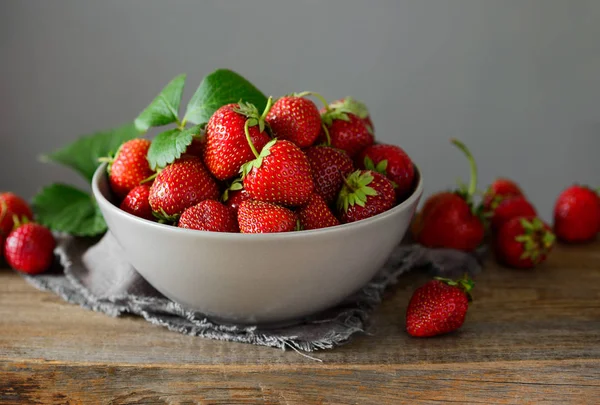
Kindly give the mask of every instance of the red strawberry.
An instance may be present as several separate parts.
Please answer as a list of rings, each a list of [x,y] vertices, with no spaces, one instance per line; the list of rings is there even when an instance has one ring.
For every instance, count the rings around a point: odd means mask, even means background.
[[[231,208],[237,213],[239,206],[243,201],[250,200],[251,197],[247,190],[243,188],[241,180],[236,180],[223,194],[222,199],[227,206]]]
[[[406,314],[406,330],[412,337],[429,337],[448,333],[457,330],[463,325],[471,298],[470,292],[474,285],[473,281],[466,278],[456,281],[440,278],[432,280],[415,290],[409,302]]]
[[[150,167],[147,159],[147,155],[151,142],[146,139],[139,138],[125,142],[118,150],[114,159],[106,159],[109,163],[108,167],[109,179],[112,190],[117,196],[120,199],[124,198],[130,190],[137,186],[144,180],[148,178],[154,174]]]
[[[122,202],[120,206],[121,209],[135,216],[149,220],[154,220],[155,218],[152,213],[152,209],[149,203],[150,186],[146,184],[143,184],[136,187],[130,191]]]
[[[557,237],[562,241],[570,243],[579,243],[593,240],[598,232],[600,232],[600,197],[597,192],[587,187],[578,185],[574,185],[562,191],[557,200],[554,209],[554,231]]]
[[[342,223],[354,222],[371,217],[391,209],[395,203],[395,193],[392,183],[384,176],[376,172],[368,170],[357,170],[349,175],[345,180],[338,197],[337,206],[340,215],[340,219]]]
[[[0,234],[6,236],[13,230],[14,224],[13,219],[15,215],[18,219],[27,218],[27,220],[33,220],[33,214],[31,209],[25,200],[11,192],[4,193],[0,193]]]
[[[361,119],[371,133],[374,134],[374,127],[368,110],[365,104],[351,97],[347,97],[330,104],[330,107],[337,110],[342,110],[348,113],[354,114],[356,116]]]
[[[497,178],[488,188],[484,194],[483,205],[485,211],[488,212],[493,211],[502,198],[513,196],[518,196],[523,195],[523,193],[519,186],[514,181],[504,178]]]
[[[239,207],[238,214],[238,222],[241,233],[266,233],[287,232],[294,231],[297,226],[297,218],[294,212],[286,208],[274,204],[258,201],[248,200],[242,202]]]
[[[199,135],[193,137],[191,144],[186,148],[185,154],[199,157],[203,157],[204,150],[206,146],[206,135]]]
[[[334,148],[326,146],[315,146],[310,148],[306,149],[305,153],[310,163],[315,190],[319,194],[323,197],[327,204],[331,204],[335,199],[341,188],[343,183],[343,179],[353,171],[354,167],[351,159],[344,151]]]
[[[306,230],[324,228],[339,225],[339,221],[333,214],[326,203],[320,195],[313,192],[308,203],[300,208],[297,212],[302,229]]]
[[[290,141],[273,139],[265,146],[258,158],[248,163],[243,166],[243,186],[254,200],[289,206],[299,206],[305,204],[309,199],[314,188],[309,161],[302,151]]]
[[[491,214],[491,226],[493,231],[498,231],[505,222],[515,217],[528,216],[536,216],[537,214],[536,210],[530,202],[522,195],[513,195],[504,198],[500,198],[499,202]]]
[[[386,176],[393,182],[395,189],[398,201],[402,201],[411,193],[415,174],[413,162],[403,149],[395,145],[377,144],[364,149],[356,158],[356,165],[360,168],[376,171]]]
[[[56,245],[55,239],[50,231],[41,225],[34,223],[26,223],[18,227],[10,233],[5,242],[4,249],[6,260],[10,267],[16,270],[29,274],[38,274],[43,272],[49,268],[53,260],[53,252]]]
[[[319,140],[339,149],[345,150],[351,158],[361,151],[374,143],[374,137],[361,118],[354,114],[348,112],[342,108],[331,108],[322,113],[322,120],[324,124],[323,131]]]
[[[291,141],[301,148],[307,147],[313,144],[317,138],[321,130],[321,117],[319,111],[313,102],[303,97],[288,96],[277,99],[266,118],[273,133],[273,135],[279,139]]]
[[[166,167],[158,174],[150,189],[149,202],[154,212],[164,220],[175,220],[182,214],[185,209],[195,205],[204,200],[211,199],[217,200],[219,197],[219,190],[216,181],[213,179],[205,168],[200,158],[192,156],[185,156]]]
[[[516,217],[503,224],[496,236],[494,242],[494,250],[498,261],[506,265],[517,268],[532,268],[540,264],[546,260],[547,256],[554,246],[555,237],[548,225],[544,223],[538,218],[534,216],[528,217]]]
[[[235,233],[239,232],[236,213],[233,209],[215,200],[204,200],[198,204],[185,210],[179,220],[178,227],[183,228],[206,231],[219,232],[231,232]]]
[[[422,245],[433,248],[448,248],[466,251],[473,251],[483,242],[485,231],[484,223],[480,217],[479,209],[475,207],[472,200],[476,191],[477,173],[475,161],[465,145],[455,139],[451,141],[464,152],[470,162],[471,170],[471,179],[468,189],[462,188],[454,192],[441,192],[430,197],[425,203],[421,212],[417,214],[411,228],[415,240]]]
[[[265,117],[273,102],[269,98],[269,102],[261,117],[254,105],[245,103],[225,105],[218,109],[209,120],[206,129],[206,144],[204,152],[204,162],[211,173],[219,180],[225,180],[237,175],[241,166],[247,162],[256,158],[262,149],[270,140],[269,136],[265,130]]]

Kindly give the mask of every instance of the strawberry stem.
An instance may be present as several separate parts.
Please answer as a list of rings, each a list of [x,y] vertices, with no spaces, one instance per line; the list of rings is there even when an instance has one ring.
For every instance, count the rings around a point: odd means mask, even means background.
[[[299,97],[304,97],[310,95],[311,95],[319,99],[323,104],[326,111],[330,111],[330,109],[329,105],[327,101],[323,96],[318,93],[310,91],[303,91],[305,92],[298,93],[294,93],[294,96]]]
[[[267,101],[266,107],[265,108],[262,114],[259,119],[259,123],[260,121],[264,122],[273,104],[273,98],[270,96]]]
[[[470,179],[469,186],[467,192],[467,197],[472,197],[476,193],[477,181],[477,168],[475,160],[471,153],[468,149],[465,144],[458,140],[454,138],[450,141],[461,150],[466,156],[469,162],[470,166]]]
[[[258,159],[259,154],[256,149],[252,142],[251,137],[249,133],[249,125],[250,119],[247,119],[244,126],[244,130],[247,141],[256,159],[257,157]]]
[[[328,128],[327,127],[323,122],[322,124],[322,128],[325,134],[326,138],[326,146],[331,146],[331,139]]]

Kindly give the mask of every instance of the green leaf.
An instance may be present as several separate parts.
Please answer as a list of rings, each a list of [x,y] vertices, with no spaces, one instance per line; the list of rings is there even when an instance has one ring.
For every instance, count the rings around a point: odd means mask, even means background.
[[[243,101],[253,104],[260,112],[267,106],[267,97],[250,82],[235,72],[225,69],[219,69],[205,77],[188,104],[184,118],[184,121],[202,125],[206,124],[215,111],[222,106],[228,104]]]
[[[102,157],[106,157],[116,152],[119,146],[126,141],[139,137],[140,133],[132,122],[120,127],[113,129],[98,132],[81,138],[63,148],[41,157],[41,161],[59,163],[76,171],[84,177],[89,182],[91,180],[96,169],[100,164],[98,159]]]
[[[376,167],[376,171],[381,174],[386,174],[386,170],[388,165],[388,161],[387,160],[383,160],[379,162]]]
[[[141,131],[145,132],[151,127],[163,126],[174,122],[178,122],[178,113],[186,78],[185,73],[176,77],[168,84],[164,88],[143,112],[136,118],[135,123],[136,127]]]
[[[369,156],[365,156],[364,161],[364,163],[365,169],[374,171],[376,170],[375,165],[373,161]]]
[[[77,236],[95,236],[103,233],[108,229],[95,200],[87,193],[71,186],[63,184],[55,183],[42,189],[33,199],[33,205],[37,221],[54,231],[66,233]]]
[[[148,162],[153,170],[164,167],[173,162],[181,156],[192,142],[194,135],[196,135],[202,130],[198,125],[184,130],[176,129],[169,130],[156,136],[152,143],[148,152]]]

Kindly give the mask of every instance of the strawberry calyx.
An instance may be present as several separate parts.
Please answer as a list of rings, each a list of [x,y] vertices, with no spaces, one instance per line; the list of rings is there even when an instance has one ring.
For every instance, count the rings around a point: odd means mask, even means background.
[[[19,217],[18,215],[14,214],[12,215],[13,221],[13,227],[12,229],[13,231],[22,226],[30,222],[28,217],[26,216]]]
[[[247,141],[255,157],[259,158],[259,154],[253,143],[249,132],[249,128],[258,125],[260,133],[265,131],[266,118],[273,104],[273,98],[269,97],[264,111],[260,114],[257,108],[254,104],[240,101],[237,107],[233,108],[233,111],[248,118],[247,119],[244,126],[244,130]]]
[[[375,179],[368,171],[357,170],[343,179],[343,186],[338,196],[337,205],[338,209],[347,212],[350,206],[358,205],[364,207],[368,199],[368,196],[377,196],[378,192],[368,185]]]
[[[257,154],[256,159],[250,161],[246,163],[241,166],[239,171],[242,179],[246,177],[250,172],[254,168],[258,168],[262,165],[263,159],[271,154],[270,149],[277,141],[277,138],[274,138],[267,143],[262,149],[260,154]]]
[[[365,104],[349,96],[341,100],[335,102],[330,105],[330,108],[347,114],[349,113],[354,115],[361,119],[365,119],[369,116],[369,112]],[[367,128],[370,133],[373,134],[373,129],[367,124]]]
[[[221,201],[226,202],[229,198],[229,192],[232,191],[238,191],[243,189],[243,186],[242,179],[237,177],[223,193],[221,197]]]
[[[305,92],[293,93],[292,93],[286,96],[291,97],[304,97],[312,95],[321,101],[323,104],[326,111],[330,110],[330,109],[329,105],[326,99],[320,94],[316,92],[310,91],[303,91]]]
[[[536,217],[531,219],[525,218],[520,218],[520,223],[524,230],[524,233],[515,237],[515,241],[521,243],[524,251],[520,258],[523,259],[530,259],[534,264],[538,264],[542,261],[544,256],[548,254],[555,242],[556,238],[553,232],[546,228],[543,222],[538,218]]]
[[[170,215],[165,212],[161,207],[160,212],[153,211],[152,213],[155,218],[157,218],[158,222],[162,224],[173,224],[177,222],[180,216],[180,214],[176,214]]]
[[[474,287],[475,283],[466,273],[461,279],[455,280],[447,278],[439,277],[434,277],[434,279],[444,283],[450,286],[456,287],[462,290],[467,296],[469,302],[473,301],[472,300],[471,291]]]
[[[364,161],[364,165],[366,169],[376,172],[383,175],[387,177],[387,172],[388,160],[386,159],[382,160],[375,165],[373,161],[369,156],[365,156]],[[398,188],[398,184],[388,178],[394,188]]]

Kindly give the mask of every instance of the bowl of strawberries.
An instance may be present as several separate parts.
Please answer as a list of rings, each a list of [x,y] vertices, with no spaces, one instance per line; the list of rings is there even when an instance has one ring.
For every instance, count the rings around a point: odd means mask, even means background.
[[[190,132],[185,149],[170,161],[160,158],[160,145],[164,140],[139,138],[125,142],[113,158],[98,168],[93,179],[93,192],[110,231],[122,248],[126,258],[151,285],[173,301],[220,321],[250,324],[271,324],[296,320],[335,305],[366,284],[382,266],[407,231],[423,190],[423,183],[417,168],[402,148],[375,142],[373,123],[364,105],[351,98],[336,101],[319,110],[306,92],[268,100],[263,110],[248,102],[225,104],[216,109],[204,127],[179,130]]]

